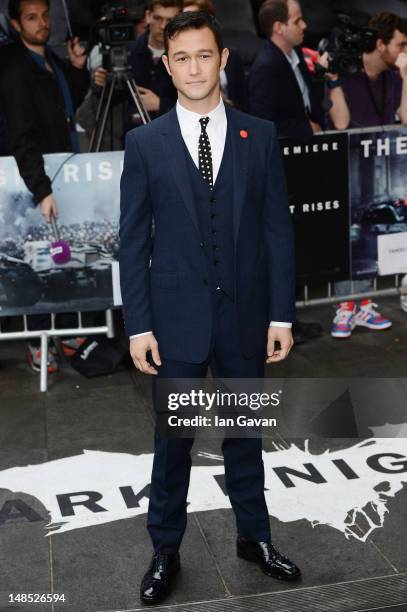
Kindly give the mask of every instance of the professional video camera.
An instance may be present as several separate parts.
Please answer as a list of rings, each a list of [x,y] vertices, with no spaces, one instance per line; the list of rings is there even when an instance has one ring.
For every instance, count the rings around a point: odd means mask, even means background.
[[[114,1],[106,2],[102,7],[102,17],[93,25],[89,43],[90,48],[97,44],[103,57],[103,65],[109,71],[115,71],[127,69],[128,64],[128,45],[134,39],[135,35],[134,25],[144,17],[144,1],[140,0],[132,0]]]
[[[330,34],[329,38],[324,39],[320,42],[318,50],[321,55],[328,51],[328,72],[336,74],[354,74],[363,70],[363,53],[369,53],[374,50],[377,38],[377,31],[371,28],[355,24],[350,16],[346,15],[339,15],[338,22]]]
[[[120,46],[128,43],[134,39],[134,27],[128,16],[128,8],[123,4],[108,6],[107,10],[97,24],[96,37],[98,42],[105,47]]]

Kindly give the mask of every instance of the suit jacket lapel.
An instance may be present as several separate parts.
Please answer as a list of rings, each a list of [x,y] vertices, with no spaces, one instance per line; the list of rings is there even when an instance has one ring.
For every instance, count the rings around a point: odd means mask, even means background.
[[[272,48],[279,58],[280,63],[284,70],[289,80],[291,80],[293,86],[296,92],[298,100],[303,105],[303,99],[301,89],[299,85],[298,81],[293,69],[282,50],[276,45],[271,41],[269,41],[272,47]],[[299,66],[301,70],[301,60]],[[301,55],[299,55],[300,61],[301,59]],[[294,50],[297,52],[297,49]]]
[[[233,172],[234,212],[233,219],[235,247],[236,246],[243,206],[246,198],[250,144],[251,137],[250,132],[245,128],[247,127],[241,119],[242,115],[237,113],[228,107],[226,107],[227,118],[228,122],[228,128],[232,150]]]
[[[297,53],[300,59],[299,67],[300,71],[309,90],[309,91],[311,95],[311,90],[312,82],[309,70],[308,69],[303,55],[301,51],[297,49]]]
[[[185,153],[185,146],[180,129],[175,106],[168,114],[166,124],[162,130],[162,141],[165,153],[164,158],[169,165],[174,179],[180,192],[184,204],[199,234],[200,232],[198,220],[190,178]]]
[[[250,142],[251,136],[248,130],[246,139],[244,134],[246,126],[240,119],[241,115],[236,113],[233,109],[226,107],[229,134],[232,151],[233,173],[234,213],[233,218],[235,247],[237,241],[242,211],[245,200],[247,188]],[[162,140],[166,159],[168,163],[183,200],[185,206],[199,234],[200,230],[185,153],[185,144],[182,137],[175,107],[168,115],[166,124],[162,130]]]

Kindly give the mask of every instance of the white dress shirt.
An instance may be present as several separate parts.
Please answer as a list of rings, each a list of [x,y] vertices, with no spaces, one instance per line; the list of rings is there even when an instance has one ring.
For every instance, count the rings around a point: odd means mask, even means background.
[[[309,91],[308,87],[306,83],[299,67],[300,59],[296,51],[293,48],[291,55],[285,54],[287,60],[291,66],[300,88],[301,92],[303,98],[304,106],[309,111],[311,111],[311,103]]]
[[[197,168],[199,165],[199,159],[198,155],[199,143],[199,139],[201,132],[201,126],[199,119],[203,117],[209,117],[209,121],[206,129],[210,142],[211,146],[213,170],[213,183],[215,183],[221,164],[225,146],[227,129],[227,117],[223,99],[221,98],[218,106],[206,115],[202,115],[189,110],[182,106],[178,101],[176,106],[176,110],[182,136],[193,161]],[[291,328],[293,324],[286,322],[279,322],[271,321],[270,326]],[[131,336],[130,339],[152,333],[153,332],[149,331]]]
[[[182,136],[190,154],[196,166],[199,167],[198,155],[199,145],[199,138],[201,134],[201,125],[199,121],[201,117],[208,117],[209,121],[206,130],[211,146],[213,173],[213,183],[215,183],[220,167],[222,160],[226,141],[227,123],[226,111],[222,98],[217,107],[209,113],[205,115],[198,114],[185,108],[177,101],[176,110]]]

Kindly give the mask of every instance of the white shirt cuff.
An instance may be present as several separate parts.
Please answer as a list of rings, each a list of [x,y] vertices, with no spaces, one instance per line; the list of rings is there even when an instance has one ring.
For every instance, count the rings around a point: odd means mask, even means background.
[[[271,326],[276,327],[287,328],[291,329],[292,327],[292,323],[290,322],[283,322],[271,321],[270,324],[270,328]]]
[[[144,332],[139,334],[133,335],[129,337],[130,340],[134,338],[135,338],[151,334],[154,332],[150,331],[147,331],[149,332]]]

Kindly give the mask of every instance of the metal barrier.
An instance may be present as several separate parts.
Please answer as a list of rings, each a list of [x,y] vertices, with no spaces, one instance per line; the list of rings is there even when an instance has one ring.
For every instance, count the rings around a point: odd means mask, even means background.
[[[0,341],[13,340],[28,340],[31,338],[40,338],[41,342],[41,355],[40,388],[40,392],[46,392],[48,387],[48,372],[47,363],[49,339],[53,337],[59,337],[84,336],[96,334],[104,334],[109,338],[114,338],[113,313],[111,309],[105,311],[105,326],[83,326],[81,312],[77,312],[78,320],[78,328],[62,329],[55,328],[55,320],[56,314],[51,314],[51,327],[49,330],[35,331],[28,331],[27,315],[23,315],[24,328],[22,331],[12,332],[3,332],[1,328],[1,317],[0,320]],[[394,275],[394,287],[382,289],[377,288],[378,281],[377,277],[373,279],[373,285],[372,290],[361,293],[356,293],[352,292],[354,282],[350,279],[351,287],[351,293],[346,295],[332,295],[332,283],[327,283],[327,296],[314,298],[310,299],[308,284],[303,287],[304,295],[304,299],[296,302],[297,308],[333,304],[340,302],[340,301],[362,299],[368,297],[382,297],[400,294],[401,279],[399,275]]]
[[[297,308],[302,308],[310,306],[315,306],[333,304],[343,301],[354,300],[370,297],[383,297],[387,296],[400,295],[401,281],[402,275],[394,275],[394,287],[382,289],[378,289],[378,277],[372,278],[373,284],[372,290],[365,291],[360,293],[353,292],[354,281],[350,280],[351,287],[351,291],[349,294],[339,295],[333,295],[332,290],[333,283],[327,283],[327,296],[325,297],[309,298],[309,289],[308,285],[303,285],[304,299],[296,302]]]
[[[55,328],[55,314],[51,314],[51,328],[47,330],[35,331],[28,330],[27,315],[23,315],[24,328],[22,331],[10,332],[2,332],[1,327],[1,318],[0,321],[0,341],[13,340],[28,340],[32,338],[40,338],[41,342],[40,392],[46,392],[48,387],[48,366],[47,368],[49,338],[56,337],[61,337],[84,336],[96,334],[104,334],[109,338],[114,338],[113,311],[110,309],[105,311],[105,325],[101,326],[83,326],[81,312],[77,312],[78,320],[78,327],[69,329],[59,329]]]

